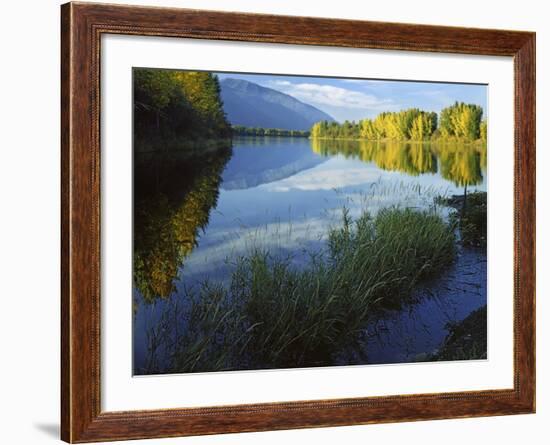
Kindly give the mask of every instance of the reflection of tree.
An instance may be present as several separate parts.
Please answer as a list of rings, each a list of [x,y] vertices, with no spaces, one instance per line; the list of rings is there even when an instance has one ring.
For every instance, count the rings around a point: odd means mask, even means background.
[[[410,175],[417,175],[425,173],[437,173],[437,163],[435,154],[432,151],[429,144],[389,141],[385,142],[371,141],[338,140],[316,139],[312,139],[311,142],[313,151],[323,156],[340,154],[348,158],[359,159],[365,162],[373,162],[381,169],[392,171],[398,171],[406,173]]]
[[[221,174],[231,154],[231,150],[223,149],[214,153],[191,159],[169,162],[160,173],[164,183],[157,189],[144,191],[143,185],[139,188],[137,183],[145,184],[153,182],[148,178],[139,176],[140,169],[136,169],[135,187],[136,193],[134,213],[134,283],[143,296],[145,301],[150,302],[159,297],[166,297],[174,290],[174,282],[178,275],[178,270],[184,260],[197,244],[199,230],[205,228],[209,221],[210,210],[216,205],[221,181]],[[152,169],[144,169],[150,173]]]
[[[480,154],[480,166],[482,170],[486,170],[487,168],[487,148],[486,144],[476,148],[477,150]]]
[[[437,173],[437,160],[435,155],[431,151],[428,145],[424,144],[414,143],[409,145],[409,155],[411,159],[412,164],[417,172],[420,174],[423,173]]]
[[[377,166],[385,170],[402,172],[415,176],[424,173],[433,173],[437,172],[437,163],[434,156],[430,151],[427,145],[421,144],[401,143],[392,141],[381,145],[374,153],[373,160]]]
[[[311,139],[311,147],[314,152],[323,156],[336,155],[340,154],[348,158],[359,159],[365,162],[373,162],[378,167],[384,170],[401,172],[411,175],[417,175],[425,173],[435,173],[439,170],[437,160],[439,157],[442,177],[458,186],[479,185],[483,179],[482,170],[486,170],[487,162],[487,145],[457,144],[433,144],[390,141],[381,142],[373,141]]]
[[[441,173],[442,177],[452,182],[457,186],[461,186],[478,185],[483,181],[482,168],[486,166],[486,146],[478,147],[462,145],[443,145],[438,151],[441,167]]]
[[[444,145],[440,150],[441,173],[442,177],[452,182],[457,186],[464,186],[461,214],[463,218],[466,214],[468,185],[478,185],[483,181],[482,168],[486,168],[487,160],[487,153],[486,146],[456,145]]]

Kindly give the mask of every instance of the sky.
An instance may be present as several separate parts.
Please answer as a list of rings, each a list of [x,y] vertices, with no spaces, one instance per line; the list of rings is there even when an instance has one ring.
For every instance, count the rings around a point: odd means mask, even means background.
[[[444,108],[458,101],[477,104],[483,107],[484,117],[487,109],[487,85],[438,83],[433,82],[396,81],[314,77],[227,73],[217,73],[220,79],[229,78],[236,78],[246,80],[288,94],[329,114],[338,121],[351,120],[357,120],[374,117],[384,111],[397,111],[409,108],[419,108],[426,111],[434,111],[438,113]]]

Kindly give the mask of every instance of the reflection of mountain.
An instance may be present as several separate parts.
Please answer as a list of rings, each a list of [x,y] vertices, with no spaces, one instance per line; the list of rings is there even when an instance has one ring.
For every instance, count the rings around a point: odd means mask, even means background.
[[[208,224],[211,209],[216,206],[221,178],[220,174],[231,154],[231,150],[223,149],[217,152],[190,159],[177,161],[173,159],[161,165],[158,159],[148,161],[147,169],[136,167],[134,213],[134,284],[141,293],[145,301],[151,302],[160,297],[166,297],[173,291],[179,268],[184,258],[188,256],[197,245],[199,230],[204,229]],[[150,185],[157,183],[156,188]]]
[[[293,97],[275,90],[258,85],[244,80],[230,78],[220,81],[222,99],[224,104],[224,110],[231,125],[241,125],[249,127],[277,128],[291,130],[309,130],[315,122],[324,120],[335,121],[331,116],[312,106],[299,101]]]
[[[234,141],[235,146],[232,157],[223,173],[223,179],[222,188],[227,190],[244,189],[251,188],[262,184],[277,181],[292,176],[301,171],[312,168],[326,161],[326,160],[312,152],[309,146],[310,142],[306,139],[293,140],[285,138],[285,143],[277,143],[277,139],[261,138],[248,138]]]

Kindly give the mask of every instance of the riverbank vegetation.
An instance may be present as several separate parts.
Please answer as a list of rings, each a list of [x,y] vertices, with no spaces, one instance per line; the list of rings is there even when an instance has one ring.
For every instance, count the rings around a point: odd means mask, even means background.
[[[474,311],[460,322],[447,325],[449,333],[439,351],[432,359],[438,361],[463,360],[487,359],[487,305],[485,305]]]
[[[152,151],[174,151],[187,149],[190,143],[194,146],[202,144],[206,141],[231,139],[231,128],[226,119],[220,95],[220,86],[216,75],[206,72],[135,68],[133,72],[134,104],[134,149],[136,153]]]
[[[323,121],[314,124],[311,130],[311,138],[368,140],[379,141],[384,140],[407,141],[425,141],[429,140],[471,142],[477,141],[486,142],[487,128],[487,122],[482,120],[483,109],[479,105],[457,102],[451,106],[443,109],[438,117],[437,113],[425,111],[415,108],[393,112],[383,112],[373,119],[364,119],[357,122],[353,121],[346,121],[342,123]]]
[[[294,130],[290,130],[273,128],[248,127],[237,125],[232,125],[232,131],[233,135],[242,136],[265,137],[310,137],[310,131]]]
[[[144,369],[135,370],[138,374],[186,372],[313,366],[328,366],[334,364],[334,356],[359,335],[373,313],[384,307],[394,307],[406,301],[413,287],[420,281],[440,272],[452,262],[455,256],[455,242],[453,230],[434,210],[426,211],[397,208],[389,208],[381,211],[374,217],[365,212],[355,221],[344,208],[341,222],[328,233],[327,252],[312,255],[308,266],[298,269],[293,267],[289,258],[274,256],[259,248],[235,260],[229,285],[206,281],[196,290],[187,289],[185,299],[168,301],[164,313],[148,334],[148,358]]]
[[[471,247],[487,248],[487,192],[473,192],[473,193],[461,195],[456,195],[449,198],[441,198],[437,201],[443,205],[451,207],[455,210],[450,215],[451,222],[457,226],[460,232],[460,240],[463,245]]]

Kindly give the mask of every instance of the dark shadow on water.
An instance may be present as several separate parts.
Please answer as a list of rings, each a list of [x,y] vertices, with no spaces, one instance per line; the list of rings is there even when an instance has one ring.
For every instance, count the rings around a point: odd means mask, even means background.
[[[36,430],[40,431],[46,435],[55,439],[59,439],[60,437],[60,427],[58,423],[36,423],[33,425]]]

